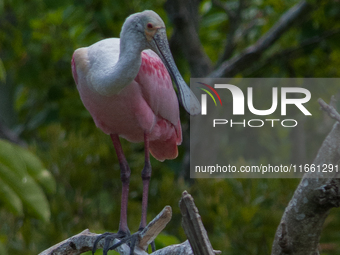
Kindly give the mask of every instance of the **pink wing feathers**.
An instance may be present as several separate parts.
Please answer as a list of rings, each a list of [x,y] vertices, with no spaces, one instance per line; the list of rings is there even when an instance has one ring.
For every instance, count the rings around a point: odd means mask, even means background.
[[[142,61],[140,69],[135,79],[131,84],[126,86],[118,95],[108,96],[101,95],[92,90],[88,85],[89,80],[85,78],[89,71],[88,51],[86,47],[79,58],[73,56],[72,61],[72,73],[84,105],[90,113],[96,124],[104,133],[111,134],[116,134],[132,142],[140,142],[144,140],[144,132],[149,133],[150,149],[151,154],[157,159],[161,161],[176,158],[178,154],[177,145],[181,144],[182,138],[182,134],[179,116],[179,106],[177,97],[173,87],[171,79],[163,63],[156,53],[150,50],[146,50],[142,52]]]
[[[156,159],[160,160],[176,158],[178,154],[177,145],[180,145],[182,141],[182,134],[179,116],[179,106],[177,97],[173,87],[171,79],[167,70],[163,63],[156,53],[150,50],[142,51],[142,63],[138,74],[135,80],[142,87],[143,96],[150,106],[156,117],[156,123],[151,132],[150,147],[150,151]]]

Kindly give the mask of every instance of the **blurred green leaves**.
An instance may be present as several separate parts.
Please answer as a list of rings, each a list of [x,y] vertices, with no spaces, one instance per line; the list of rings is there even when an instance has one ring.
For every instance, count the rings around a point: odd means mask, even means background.
[[[82,104],[72,77],[70,62],[74,50],[108,37],[118,37],[125,18],[130,14],[147,9],[155,10],[165,21],[169,38],[173,32],[164,9],[165,0],[141,1],[96,0],[76,1],[5,0],[0,3],[0,119],[25,140],[39,158],[27,150],[0,140],[0,206],[0,254],[35,254],[89,227],[92,232],[116,231],[119,223],[121,185],[118,162],[110,138],[96,128],[91,117]],[[156,241],[159,248],[174,243],[183,242],[186,238],[182,228],[178,201],[183,190],[188,190],[193,196],[214,247],[230,254],[269,254],[273,237],[282,214],[299,180],[234,180],[207,179],[184,181],[183,175],[187,170],[183,161],[188,140],[184,132],[184,141],[177,160],[161,162],[152,159],[153,170],[149,195],[148,221],[152,219],[166,205],[172,206],[174,217]],[[340,77],[340,51],[339,36],[334,36],[288,55],[281,56],[266,63],[264,58],[256,60],[255,68],[239,75],[246,77]],[[228,130],[225,137],[231,145],[226,150],[231,162],[238,164],[265,162],[269,159],[279,163],[291,160],[294,140],[288,130],[267,128],[260,130]],[[247,2],[239,28],[236,32],[234,57],[253,43],[272,27],[282,14],[299,1],[256,0]],[[340,27],[339,2],[324,0],[311,16],[284,34],[265,55],[269,56],[299,45],[310,38]],[[199,33],[201,42],[209,58],[216,63],[224,49],[231,22],[225,12],[207,0],[202,0],[200,7]],[[144,163],[143,144],[131,144],[122,139],[123,149],[132,171],[131,178],[128,211],[128,223],[132,233],[138,229],[141,209],[142,185],[140,175]],[[314,119],[304,125],[307,136],[309,161],[314,155],[332,123],[325,122],[323,127]],[[339,239],[339,218],[335,210],[328,220],[324,240],[328,242]],[[190,77],[188,65],[180,56],[182,52],[178,49],[172,49],[183,77]],[[324,86],[310,91],[323,97],[335,92]],[[222,1],[234,12],[237,8],[239,0]],[[259,98],[268,98],[267,90],[259,86]],[[265,100],[255,103],[266,110]],[[51,169],[53,176],[45,168]],[[183,124],[183,131],[188,128]]]
[[[55,192],[56,188],[56,184],[50,172],[45,169],[39,159],[33,154],[27,150],[3,140],[0,140],[0,199],[11,212],[19,216],[23,216],[25,210],[33,217],[38,218],[44,221],[48,221],[50,217],[50,209],[44,191],[51,194]]]
[[[0,60],[0,82],[5,82],[6,76],[6,72],[5,68],[1,59]]]

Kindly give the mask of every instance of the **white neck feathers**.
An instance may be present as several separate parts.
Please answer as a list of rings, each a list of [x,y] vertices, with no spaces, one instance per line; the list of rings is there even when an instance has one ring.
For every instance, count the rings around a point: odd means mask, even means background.
[[[127,40],[132,38],[124,38],[124,42],[116,38],[112,38],[103,40],[89,47],[88,56],[89,57],[90,69],[88,77],[88,84],[97,92],[102,95],[107,96],[118,94],[123,88],[131,83],[137,75],[141,64],[141,49],[136,45],[133,44],[134,40]]]

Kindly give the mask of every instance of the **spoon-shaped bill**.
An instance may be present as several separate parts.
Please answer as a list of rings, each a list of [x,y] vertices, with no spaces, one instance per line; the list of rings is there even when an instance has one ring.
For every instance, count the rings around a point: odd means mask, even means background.
[[[200,104],[198,100],[194,94],[184,81],[177,67],[171,54],[166,35],[165,28],[160,28],[154,36],[150,42],[151,46],[151,49],[155,51],[159,55],[162,60],[168,71],[172,77],[177,87],[178,91],[178,97],[180,102],[187,112],[191,115],[198,115],[200,112]]]

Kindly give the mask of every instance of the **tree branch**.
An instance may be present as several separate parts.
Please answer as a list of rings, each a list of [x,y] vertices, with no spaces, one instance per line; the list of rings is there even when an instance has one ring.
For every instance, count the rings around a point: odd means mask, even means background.
[[[77,255],[87,251],[91,251],[95,240],[101,235],[89,232],[89,230],[84,230],[84,231],[62,242],[55,245],[39,254],[40,255],[55,255],[60,254]],[[145,251],[148,246],[157,236],[165,227],[170,220],[172,216],[172,211],[170,206],[166,206],[139,234],[139,238],[134,251],[134,254],[139,255],[144,255],[148,254]],[[127,244],[123,244],[114,249],[122,255],[130,255],[130,249]],[[104,247],[104,239],[102,239],[97,246],[99,249]],[[115,239],[110,246],[111,246],[120,241],[119,239]]]
[[[329,116],[333,119],[339,122],[340,122],[340,115],[332,105],[329,105],[324,102],[320,97],[318,100],[318,101],[323,110],[328,113]],[[335,100],[333,95],[331,102]]]
[[[301,255],[310,254],[319,254],[318,247],[323,224],[331,208],[340,206],[340,179],[336,179],[339,175],[340,147],[340,123],[336,122],[331,131],[324,141],[312,165],[308,166],[310,171],[306,173],[301,181],[284,213],[276,233],[272,249],[272,255],[287,254]],[[333,109],[329,111],[333,116],[334,112]],[[324,172],[321,170],[328,170]],[[312,170],[313,165],[314,173]],[[329,106],[325,108],[329,109]]]
[[[237,9],[234,11],[230,10],[226,4],[218,0],[213,0],[212,3],[216,6],[223,9],[226,13],[228,15],[229,21],[229,31],[226,37],[226,41],[227,41],[224,51],[222,55],[219,59],[216,66],[218,66],[224,61],[230,58],[235,48],[235,35],[238,28],[241,22],[241,18],[242,10],[244,9],[245,5],[245,0],[239,0],[239,4]]]
[[[179,203],[181,211],[182,217],[182,225],[193,251],[195,255],[210,255],[219,254],[222,252],[213,250],[212,246],[208,237],[197,208],[194,203],[192,196],[185,191],[182,194],[182,198]]]
[[[253,64],[263,53],[266,49],[274,44],[281,36],[285,32],[295,24],[299,19],[311,10],[312,5],[308,3],[304,0],[303,0],[297,4],[290,9],[285,13],[284,13],[274,26],[255,43],[247,48],[239,55],[227,61],[223,62],[219,68],[212,72],[209,76],[213,78],[232,77],[241,71],[247,68]]]
[[[333,30],[327,31],[320,35],[309,38],[301,42],[300,45],[294,47],[288,48],[274,54],[270,57],[265,60],[265,62],[255,67],[248,71],[245,75],[246,77],[250,76],[259,70],[271,64],[278,59],[286,58],[298,57],[299,55],[298,53],[304,51],[302,50],[306,48],[315,45],[314,47],[320,43],[324,40],[332,36],[336,35],[340,33],[340,29],[335,29],[337,30]]]
[[[92,233],[87,229],[80,233],[65,240],[59,243],[40,253],[39,255],[78,255],[82,253],[87,251],[91,251],[94,243],[96,239],[101,235],[99,234]],[[103,248],[104,246],[104,239],[103,239],[98,243],[97,247],[99,248]],[[125,249],[124,249],[126,245],[123,245],[119,247],[123,253]]]
[[[212,66],[211,62],[209,58],[206,54],[201,43],[197,32],[198,30],[198,21],[199,16],[198,12],[198,8],[200,0],[189,0],[185,1],[179,0],[168,0],[165,5],[166,10],[169,18],[172,23],[173,23],[174,31],[170,40],[170,46],[175,53],[174,47],[179,48],[188,62],[190,67],[191,77],[204,77],[212,71]]]
[[[191,195],[184,191],[180,203],[181,210],[183,209],[182,213],[185,220],[183,218],[183,226],[185,230],[190,228],[190,231],[196,231],[195,235],[202,238],[195,240],[191,240],[192,234],[189,238],[190,244],[188,240],[180,244],[169,246],[151,253],[153,255],[194,255],[193,249],[191,248],[193,245],[200,250],[205,251],[202,253],[195,253],[195,255],[208,255],[220,254],[220,252],[212,249],[211,245],[197,209],[191,196]],[[92,233],[87,229],[82,232],[70,238],[59,243],[40,253],[39,255],[78,255],[87,251],[91,251],[95,240],[101,235],[99,234]],[[166,206],[146,227],[144,230],[139,233],[139,237],[134,250],[134,255],[148,255],[145,251],[149,245],[165,227],[172,217],[172,211],[170,206]],[[127,244],[123,244],[114,249],[122,255],[130,255],[130,249]],[[99,249],[103,248],[105,240],[103,239],[96,245]],[[120,241],[119,239],[115,239],[110,246],[111,246]],[[197,226],[193,230],[191,226]],[[205,249],[209,246],[209,250]]]

